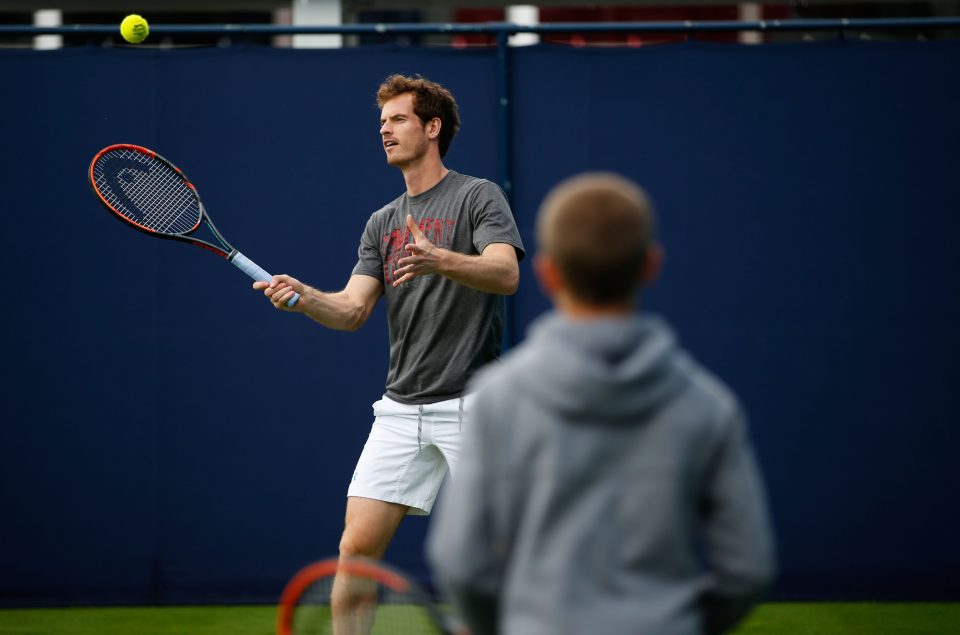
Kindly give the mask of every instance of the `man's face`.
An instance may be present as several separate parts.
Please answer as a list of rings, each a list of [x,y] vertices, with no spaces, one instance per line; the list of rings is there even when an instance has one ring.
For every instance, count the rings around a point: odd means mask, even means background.
[[[388,164],[401,168],[416,163],[427,153],[430,141],[426,128],[414,111],[413,105],[414,95],[406,92],[391,99],[383,104],[380,120],[380,132]]]

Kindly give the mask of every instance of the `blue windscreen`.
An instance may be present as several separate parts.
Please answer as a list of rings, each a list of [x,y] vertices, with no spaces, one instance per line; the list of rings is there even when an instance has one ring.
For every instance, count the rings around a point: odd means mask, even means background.
[[[108,143],[140,143],[171,159],[196,181],[216,223],[266,271],[291,275],[321,290],[341,290],[351,274],[366,220],[405,189],[400,173],[386,164],[379,133],[375,89],[390,73],[420,74],[447,85],[458,99],[463,126],[444,161],[452,170],[493,180],[498,176],[496,50],[380,47],[333,50],[234,49],[77,48],[54,51],[0,50],[5,151],[0,166],[8,181],[0,258],[11,279],[5,302],[4,396],[0,408],[0,603],[273,601],[290,575],[311,560],[336,554],[343,525],[346,490],[384,387],[389,346],[382,307],[358,333],[331,331],[302,316],[279,312],[233,268],[193,247],[136,236],[104,214],[86,183],[90,159]],[[741,396],[768,491],[781,554],[776,598],[959,599],[960,595],[960,512],[955,500],[960,324],[960,213],[960,116],[960,42],[821,42],[743,47],[692,42],[627,50],[549,46],[510,49],[512,208],[529,254],[535,253],[534,221],[542,197],[560,179],[585,170],[614,170],[643,184],[654,202],[666,258],[662,276],[642,299],[641,309],[664,314],[691,352]],[[523,340],[527,325],[549,307],[525,258],[518,294],[510,299],[513,344]],[[421,544],[429,519],[408,518],[386,556],[390,563],[427,579]],[[117,77],[140,78],[126,101],[100,89]],[[123,165],[119,189],[139,180],[137,168]]]

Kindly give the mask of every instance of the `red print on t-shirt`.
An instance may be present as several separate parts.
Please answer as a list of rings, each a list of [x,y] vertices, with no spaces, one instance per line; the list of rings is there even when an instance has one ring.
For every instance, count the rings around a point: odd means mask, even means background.
[[[409,242],[413,242],[411,233],[405,223],[401,226],[393,229],[383,236],[383,241],[384,280],[388,285],[394,281],[398,261],[405,256],[404,247]],[[418,223],[418,228],[430,242],[439,247],[449,249],[453,241],[453,231],[456,221],[452,219],[436,218],[423,218]]]

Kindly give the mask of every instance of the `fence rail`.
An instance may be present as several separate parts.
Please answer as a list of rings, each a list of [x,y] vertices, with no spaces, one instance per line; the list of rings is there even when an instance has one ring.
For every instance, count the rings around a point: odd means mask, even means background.
[[[150,25],[151,35],[223,35],[227,36],[302,35],[466,34],[509,35],[524,33],[546,34],[563,33],[707,33],[744,31],[767,32],[815,31],[942,29],[960,28],[960,16],[930,18],[816,19],[740,21],[695,21],[552,23],[525,25],[503,22],[475,23],[396,23],[321,25],[231,24],[184,25],[164,24]],[[0,35],[112,35],[118,32],[118,24],[64,25],[58,26],[0,25]]]

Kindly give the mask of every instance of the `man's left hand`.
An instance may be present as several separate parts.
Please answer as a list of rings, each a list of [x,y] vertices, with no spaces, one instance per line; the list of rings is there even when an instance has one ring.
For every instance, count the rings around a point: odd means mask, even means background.
[[[404,250],[408,255],[398,260],[395,275],[398,276],[392,284],[396,287],[418,276],[433,273],[439,273],[445,250],[437,247],[427,238],[414,221],[412,215],[407,214],[407,226],[414,240],[405,246]]]

